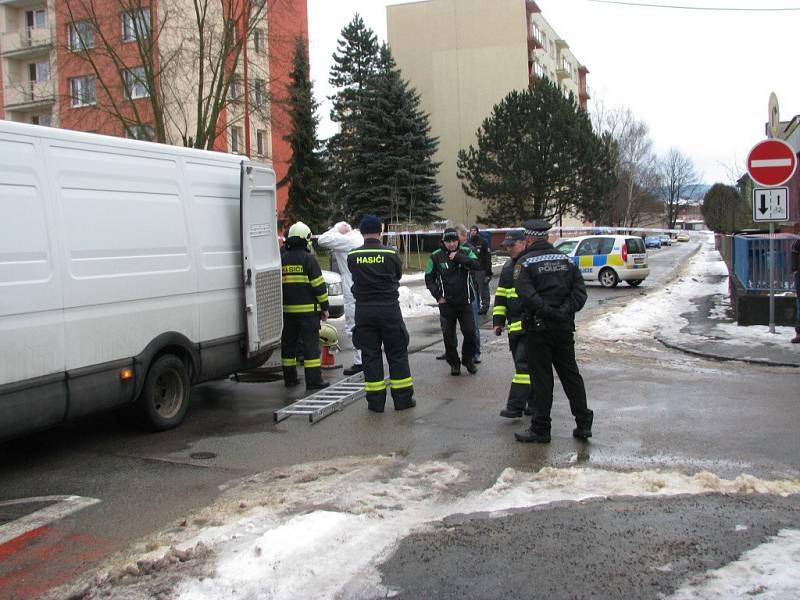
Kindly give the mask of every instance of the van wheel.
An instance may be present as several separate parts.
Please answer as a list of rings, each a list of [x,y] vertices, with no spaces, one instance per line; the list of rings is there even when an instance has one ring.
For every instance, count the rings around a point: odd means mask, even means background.
[[[633,287],[637,287],[641,284],[643,280],[627,280],[626,282],[629,286]]]
[[[149,370],[141,393],[136,403],[136,407],[140,423],[144,428],[153,431],[162,431],[176,427],[182,422],[188,409],[190,394],[190,382],[185,363],[174,355],[168,354],[160,357],[152,364]]]
[[[599,272],[599,281],[603,287],[612,288],[617,286],[619,282],[619,278],[614,270],[609,268],[605,268]]]

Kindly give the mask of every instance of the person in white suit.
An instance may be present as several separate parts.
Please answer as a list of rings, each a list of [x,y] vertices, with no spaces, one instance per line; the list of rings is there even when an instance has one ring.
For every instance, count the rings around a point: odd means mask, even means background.
[[[327,249],[332,252],[336,260],[341,278],[344,298],[345,324],[345,332],[352,344],[352,334],[355,317],[355,301],[352,291],[353,280],[347,264],[347,256],[350,251],[360,247],[364,244],[364,239],[359,230],[353,228],[346,222],[338,222],[330,229],[318,237],[317,241],[320,247]],[[360,350],[353,348],[353,365],[343,370],[343,375],[353,375],[363,370]]]

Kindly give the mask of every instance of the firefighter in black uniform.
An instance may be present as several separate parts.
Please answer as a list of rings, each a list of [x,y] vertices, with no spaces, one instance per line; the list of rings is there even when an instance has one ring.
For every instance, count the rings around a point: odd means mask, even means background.
[[[585,305],[587,294],[581,273],[571,259],[558,251],[547,241],[550,224],[545,221],[529,220],[523,224],[526,235],[536,238],[523,256],[518,259],[519,269],[515,280],[517,293],[525,311],[527,353],[534,390],[532,423],[528,430],[514,434],[517,440],[523,442],[550,443],[550,414],[553,397],[553,366],[559,376],[577,425],[573,432],[575,438],[586,439],[592,436],[593,412],[587,408],[585,388],[575,357],[574,338],[574,315]]]
[[[508,331],[509,345],[515,367],[515,372],[509,392],[506,406],[499,415],[506,418],[519,418],[526,414],[530,416],[533,396],[530,373],[527,359],[525,331],[523,325],[523,309],[515,289],[514,274],[518,258],[526,252],[528,239],[522,230],[508,232],[502,244],[507,250],[510,257],[503,267],[500,275],[492,314],[494,334],[500,336],[505,327]]]
[[[446,358],[451,367],[451,375],[460,375],[460,366],[462,362],[470,374],[478,373],[474,360],[476,349],[476,325],[472,310],[472,302],[476,300],[477,292],[474,280],[470,272],[479,269],[480,265],[477,256],[470,247],[460,244],[458,232],[453,228],[448,228],[443,231],[442,246],[431,254],[426,267],[425,278],[426,286],[438,303],[440,311],[440,324],[442,329]],[[461,359],[459,360],[457,345],[456,322],[459,323],[463,337]]]
[[[386,387],[381,346],[386,356],[389,368],[391,392],[395,410],[402,410],[414,407],[416,403],[413,397],[413,380],[410,372],[407,349],[409,338],[398,301],[398,289],[402,271],[402,264],[395,249],[382,245],[380,240],[382,225],[377,216],[367,215],[361,220],[360,231],[365,239],[364,245],[348,253],[347,263],[353,279],[352,291],[356,302],[355,311],[355,324],[352,336],[354,346],[361,351],[368,409],[375,412],[383,412],[386,400]]]
[[[320,319],[327,320],[329,307],[327,288],[319,264],[310,252],[311,229],[300,221],[290,227],[281,255],[282,268],[283,318],[283,329],[281,341],[281,360],[285,385],[290,388],[299,384],[297,373],[297,359],[298,343],[302,343],[306,389],[310,391],[328,387],[329,383],[322,381],[319,337]]]

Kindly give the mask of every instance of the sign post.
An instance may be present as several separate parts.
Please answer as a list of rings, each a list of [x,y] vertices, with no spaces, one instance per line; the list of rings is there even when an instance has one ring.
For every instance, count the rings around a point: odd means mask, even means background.
[[[747,161],[748,174],[755,183],[765,187],[753,189],[753,222],[769,221],[769,332],[775,334],[774,268],[775,259],[774,240],[774,222],[788,220],[789,211],[788,206],[789,199],[788,188],[780,187],[791,178],[797,167],[797,157],[793,148],[780,139],[770,139],[757,143],[750,151]]]

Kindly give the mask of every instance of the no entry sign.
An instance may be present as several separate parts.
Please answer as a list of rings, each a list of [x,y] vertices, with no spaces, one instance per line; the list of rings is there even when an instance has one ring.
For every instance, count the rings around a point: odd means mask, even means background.
[[[762,186],[769,187],[780,186],[790,179],[794,173],[797,166],[797,159],[794,149],[785,142],[777,139],[770,139],[758,143],[751,150],[748,156],[747,163],[748,172],[753,181]]]

